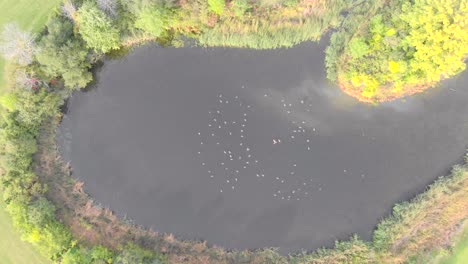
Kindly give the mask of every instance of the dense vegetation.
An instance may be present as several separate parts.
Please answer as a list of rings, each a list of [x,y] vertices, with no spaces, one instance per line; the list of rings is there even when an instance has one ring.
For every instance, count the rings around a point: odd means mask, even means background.
[[[93,80],[91,68],[107,54],[147,40],[155,40],[166,45],[183,45],[183,38],[193,38],[202,45],[262,48],[288,47],[306,40],[317,40],[329,28],[342,24],[341,30],[333,35],[330,47],[327,51],[327,65],[330,77],[338,79],[345,88],[356,90],[360,96],[374,100],[385,99],[395,95],[388,92],[400,89],[406,93],[415,85],[432,83],[463,69],[462,57],[466,54],[467,3],[461,0],[431,1],[358,1],[332,0],[301,1],[291,0],[232,1],[214,0],[173,1],[169,0],[134,0],[130,1],[102,0],[71,1],[67,0],[50,20],[42,33],[36,36],[13,24],[7,25],[2,35],[1,52],[10,61],[7,69],[9,92],[0,99],[5,109],[0,135],[3,174],[1,178],[3,198],[14,224],[21,233],[23,239],[35,245],[42,254],[59,263],[207,263],[289,263],[395,263],[425,259],[427,253],[447,247],[467,216],[468,202],[468,170],[466,166],[455,167],[452,176],[438,180],[427,191],[410,202],[397,205],[392,216],[386,219],[377,227],[372,244],[365,242],[356,237],[346,242],[337,243],[336,248],[288,257],[280,256],[276,251],[267,249],[256,252],[227,252],[221,249],[208,248],[203,244],[178,242],[170,236],[163,239],[158,234],[135,235],[140,230],[122,221],[112,225],[112,230],[125,230],[118,237],[106,228],[111,224],[108,219],[89,221],[85,212],[73,213],[73,205],[95,209],[76,189],[78,183],[74,182],[73,190],[68,189],[69,176],[59,168],[50,169],[44,164],[57,162],[52,142],[42,138],[52,138],[57,123],[53,122],[60,113],[59,108],[71,92],[83,88]],[[441,10],[454,15],[454,19],[428,12],[435,17],[425,27],[422,11]],[[418,54],[429,42],[434,46],[443,45],[441,50],[424,50],[427,58]],[[442,66],[441,56],[455,63]],[[346,9],[351,13],[343,22],[341,15]],[[427,33],[434,28],[438,30],[428,38]],[[71,223],[69,215],[78,220],[78,224]],[[90,214],[96,219],[104,216]],[[88,231],[97,237],[86,236]]]
[[[404,0],[384,1],[378,0],[371,3],[363,3],[348,19],[354,23],[349,23],[333,36],[327,59],[330,78],[339,82],[345,92],[363,101],[386,101],[421,91],[435,84],[464,70],[466,66],[464,60],[468,52],[468,2],[464,0],[449,0],[443,1],[433,0],[408,1]],[[363,6],[373,6],[374,10],[370,12]]]

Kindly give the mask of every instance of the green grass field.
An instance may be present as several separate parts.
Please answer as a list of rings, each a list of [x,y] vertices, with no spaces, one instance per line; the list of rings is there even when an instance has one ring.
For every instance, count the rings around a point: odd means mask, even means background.
[[[10,218],[5,209],[4,204],[0,198],[0,263],[5,264],[47,264],[52,263],[43,257],[29,244],[20,240],[20,236],[14,229],[11,222]]]
[[[36,32],[40,31],[43,27],[49,16],[62,0],[0,0],[0,29],[3,29],[3,25],[10,22],[15,22],[19,24],[22,29],[29,30]],[[4,208],[4,204],[0,202],[0,262],[3,264],[29,264],[33,263],[38,264],[47,263],[51,263],[34,250],[31,245],[20,240],[19,235],[13,228],[9,217]],[[3,72],[5,61],[0,57],[0,96],[5,92],[5,80]]]

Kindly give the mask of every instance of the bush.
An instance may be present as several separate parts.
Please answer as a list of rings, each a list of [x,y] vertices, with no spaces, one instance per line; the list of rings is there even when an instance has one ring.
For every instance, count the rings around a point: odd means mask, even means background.
[[[208,0],[208,4],[210,11],[211,11],[218,15],[222,15],[224,11],[225,7],[225,0]]]
[[[232,5],[233,7],[234,12],[237,17],[241,17],[247,12],[249,8],[249,4],[247,0],[235,0]]]
[[[63,255],[61,260],[61,264],[113,264],[114,253],[106,248],[100,246],[96,246],[90,249],[84,247],[80,247],[74,246],[76,247],[71,248]]]
[[[372,246],[368,243],[363,241],[356,236],[354,236],[348,241],[336,242],[334,249],[319,249],[315,252],[311,254],[305,254],[294,257],[293,260],[294,263],[313,263],[317,264],[338,263],[361,264],[372,263],[376,263],[374,254]]]
[[[161,264],[166,263],[165,258],[151,251],[143,249],[131,243],[126,245],[116,259],[116,264]]]

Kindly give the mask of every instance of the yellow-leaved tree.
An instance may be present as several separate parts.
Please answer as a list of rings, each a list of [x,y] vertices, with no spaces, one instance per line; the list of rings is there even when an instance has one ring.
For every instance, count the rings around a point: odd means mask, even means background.
[[[348,93],[364,101],[384,101],[419,92],[444,79],[455,75],[465,69],[465,59],[468,53],[468,0],[395,0],[387,3],[378,14],[369,20],[363,20],[358,32],[350,32],[349,40],[337,60],[337,78],[344,90]]]

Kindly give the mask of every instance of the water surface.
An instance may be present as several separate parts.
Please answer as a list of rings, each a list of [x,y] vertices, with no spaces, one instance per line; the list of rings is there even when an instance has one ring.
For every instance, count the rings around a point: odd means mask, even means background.
[[[411,198],[463,157],[468,141],[468,97],[466,73],[426,93],[392,103],[375,106],[357,103],[325,80],[323,44],[307,43],[288,50],[256,51],[239,49],[169,48],[147,47],[138,48],[123,60],[107,62],[99,76],[98,87],[72,97],[61,127],[60,139],[65,158],[71,159],[74,176],[86,183],[86,189],[97,201],[140,224],[158,231],[173,233],[184,239],[202,239],[214,244],[230,248],[280,247],[282,252],[331,246],[336,239],[347,239],[353,232],[368,240],[377,222],[388,213],[394,203]]]

